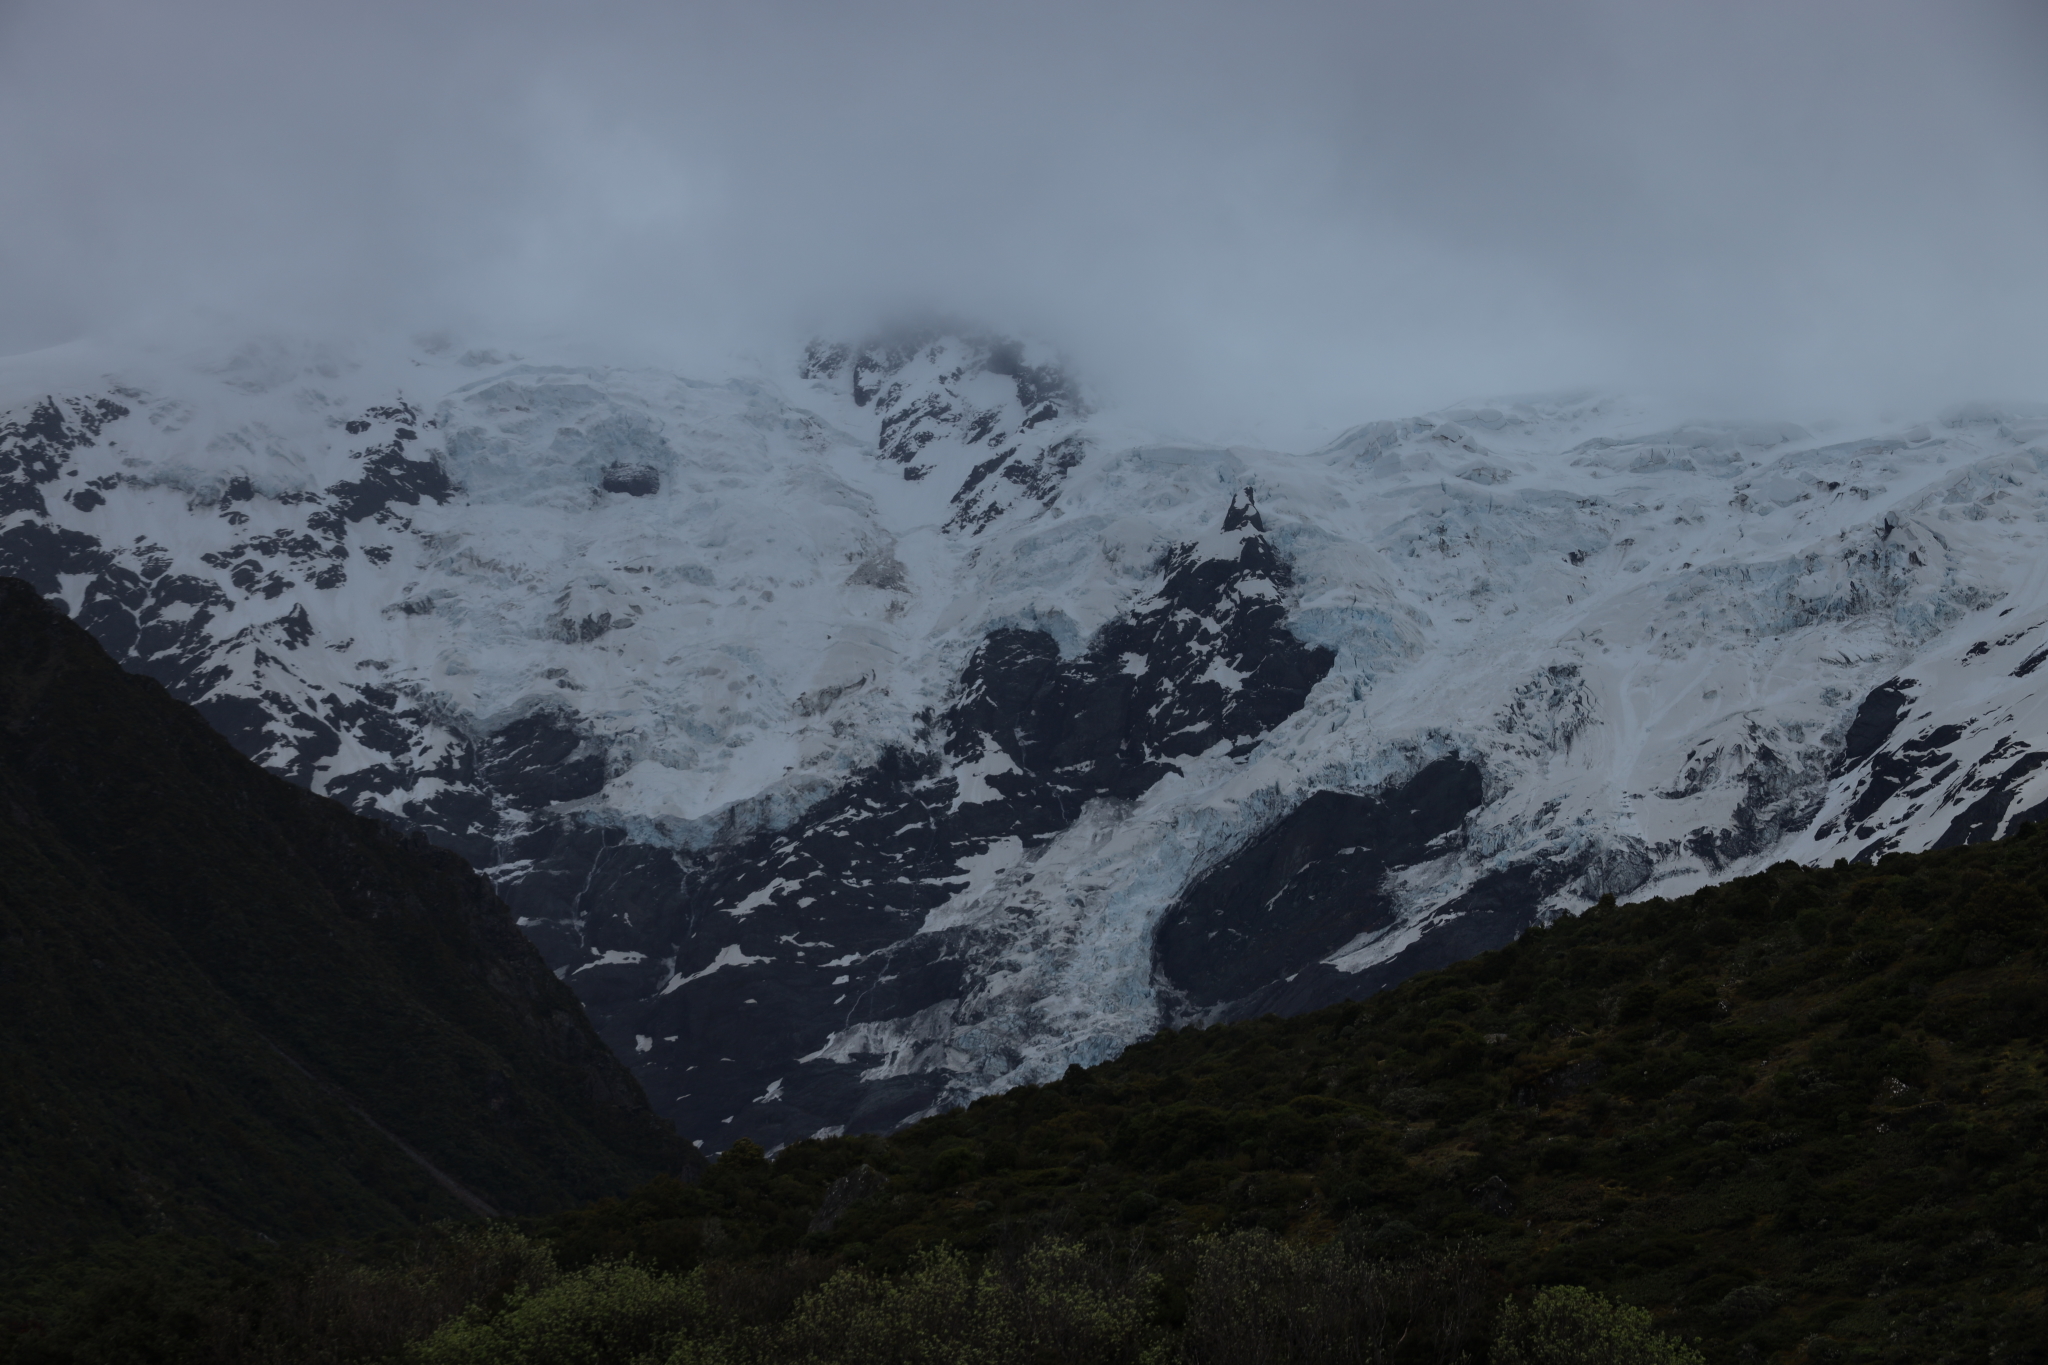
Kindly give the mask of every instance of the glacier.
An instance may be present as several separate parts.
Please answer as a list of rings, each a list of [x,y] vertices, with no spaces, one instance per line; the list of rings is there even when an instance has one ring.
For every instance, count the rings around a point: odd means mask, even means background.
[[[1010,339],[931,329],[808,349],[796,363],[707,378],[424,342],[357,348],[282,341],[189,355],[86,343],[0,361],[0,566],[60,604],[126,666],[155,678],[271,770],[457,850],[486,872],[661,1110],[704,1147],[878,1128],[1105,1058],[1162,1027],[1310,1007],[1377,989],[1600,899],[1671,895],[1780,861],[1832,862],[1988,839],[2048,811],[2047,407],[1980,403],[1860,425],[1709,420],[1655,401],[1587,392],[1497,399],[1356,427],[1304,452],[1161,439],[1100,410],[1054,356]]]

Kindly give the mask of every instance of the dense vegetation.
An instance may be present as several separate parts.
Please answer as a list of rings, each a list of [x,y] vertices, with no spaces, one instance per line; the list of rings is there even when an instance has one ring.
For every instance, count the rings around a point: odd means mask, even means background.
[[[1258,1227],[1310,1239],[1353,1228],[1368,1248],[1393,1254],[1424,1240],[1471,1237],[1509,1284],[1580,1283],[1657,1311],[1661,1325],[1726,1349],[1823,1357],[1852,1347],[1915,1361],[1960,1348],[2021,1350],[2048,1341],[2040,1244],[2048,1214],[2042,1043],[2048,1028],[2048,976],[2042,971],[2048,840],[2029,829],[2007,842],[1816,871],[1789,865],[1680,900],[1601,907],[1372,1000],[1300,1017],[1160,1036],[1104,1066],[927,1121],[890,1139],[797,1144],[744,1180],[725,1169],[696,1189],[660,1185],[556,1220],[550,1234],[577,1258],[630,1253],[683,1264],[709,1236],[718,1255],[831,1252],[887,1266],[936,1241],[981,1250],[1030,1233],[1138,1229],[1163,1244],[1222,1228]],[[804,1230],[824,1188],[862,1161],[890,1176],[889,1196],[854,1205],[828,1233]]]
[[[530,1213],[565,1207],[702,1163],[662,1122],[483,880],[461,861],[260,770],[155,683],[119,670],[92,639],[17,580],[0,579],[0,1096],[0,1263],[100,1235],[156,1232],[281,1239],[394,1229],[483,1209]]]
[[[1823,870],[1789,865],[1684,898],[1598,908],[1376,997],[1303,1016],[1165,1033],[1106,1064],[924,1121],[892,1136],[799,1142],[773,1156],[737,1142],[697,1184],[658,1179],[627,1195],[522,1225],[589,1322],[604,1294],[668,1295],[664,1329],[700,1343],[811,1322],[829,1300],[886,1324],[889,1298],[994,1275],[990,1315],[1023,1312],[1032,1257],[1067,1257],[1068,1278],[1139,1312],[1148,1347],[1202,1360],[1218,1295],[1266,1284],[1327,1284],[1323,1297],[1258,1290],[1268,1334],[1237,1359],[1374,1359],[1318,1349],[1300,1332],[1373,1298],[1399,1359],[1443,1359],[1414,1327],[1446,1320],[1412,1286],[1455,1282],[1484,1300],[1449,1337],[1478,1360],[1506,1295],[1571,1284],[1652,1315],[1631,1329],[1666,1337],[1662,1359],[1694,1340],[1709,1361],[2048,1360],[2044,1044],[2048,1029],[2048,837],[2031,825],[2007,841]],[[16,1302],[37,1302],[45,1338],[116,1319],[105,1303],[147,1282],[167,1306],[304,1287],[303,1267],[223,1270],[204,1291],[105,1263],[45,1273]],[[533,1294],[442,1328],[425,1358],[459,1361],[461,1344],[537,1328]],[[1261,1279],[1255,1265],[1321,1247],[1332,1260]],[[1128,1336],[1053,1358],[1123,1360],[1139,1337]],[[340,1263],[366,1275],[395,1253],[355,1249]]]

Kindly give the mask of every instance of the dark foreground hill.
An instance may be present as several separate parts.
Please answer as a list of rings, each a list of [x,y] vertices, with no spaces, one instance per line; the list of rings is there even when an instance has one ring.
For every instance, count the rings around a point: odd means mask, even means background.
[[[1296,1239],[1347,1238],[1365,1254],[1398,1256],[1446,1239],[1470,1239],[1506,1287],[1581,1284],[1656,1311],[1661,1327],[1705,1342],[1711,1359],[2048,1360],[2048,1103],[2043,1044],[2048,1035],[2048,833],[2029,825],[2008,841],[1831,869],[1777,868],[1679,900],[1601,907],[1370,999],[1302,1016],[1166,1034],[1053,1085],[1012,1091],[881,1139],[800,1143],[754,1165],[731,1153],[698,1188],[666,1183],[553,1220],[546,1233],[575,1260],[630,1252],[683,1265],[696,1256],[828,1254],[892,1266],[933,1241],[982,1252],[1049,1233],[1139,1235],[1159,1247],[1218,1230],[1261,1228]],[[824,1227],[829,1188],[860,1198]]]
[[[467,1302],[477,1311],[442,1328],[413,1358],[495,1362],[581,1358],[566,1342],[638,1342],[588,1357],[626,1360],[1681,1361],[1686,1340],[1709,1362],[2048,1362],[2048,1090],[2042,1073],[2048,1025],[2048,833],[2028,825],[2009,840],[1826,870],[1790,865],[1677,900],[1600,907],[1374,997],[1306,1015],[1164,1034],[1101,1066],[978,1102],[889,1136],[798,1142],[772,1156],[738,1142],[695,1184],[657,1179],[627,1196],[524,1222],[481,1251],[356,1248],[311,1270],[285,1262],[208,1281],[105,1258],[52,1267],[16,1300],[40,1305],[22,1360],[128,1360],[95,1344],[126,1308],[136,1332],[173,1343],[182,1321],[284,1323],[283,1303],[324,1343],[369,1313],[328,1291],[346,1275],[407,1307],[415,1338]],[[1666,1345],[1600,1355],[1508,1353],[1489,1321],[1538,1285],[1577,1285],[1652,1313]],[[978,1355],[964,1344],[988,1323],[1038,1336]],[[378,1346],[321,1359],[391,1359],[393,1307]],[[482,1298],[449,1287],[491,1283]]]
[[[27,583],[0,578],[0,1094],[0,1261],[103,1234],[163,1231],[284,1239],[407,1226],[423,1218],[557,1209],[702,1163],[661,1120],[482,880],[462,861],[261,771],[155,683],[119,670],[84,631],[51,610]]]

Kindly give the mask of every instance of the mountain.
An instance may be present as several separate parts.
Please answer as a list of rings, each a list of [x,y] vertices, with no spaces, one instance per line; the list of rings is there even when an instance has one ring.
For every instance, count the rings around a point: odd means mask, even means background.
[[[1811,870],[1789,863],[1680,897],[1601,905],[1372,998],[1294,1016],[1164,1031],[1108,1062],[927,1119],[889,1135],[792,1144],[772,1161],[735,1147],[694,1187],[665,1182],[539,1225],[570,1262],[630,1256],[683,1270],[699,1259],[739,1261],[760,1281],[796,1252],[897,1270],[941,1240],[1000,1266],[1004,1253],[1049,1236],[1144,1250],[1174,1287],[1149,1299],[1169,1321],[1206,1288],[1182,1258],[1195,1239],[1261,1230],[1375,1261],[1453,1244],[1483,1263],[1489,1292],[1578,1284],[1642,1307],[1713,1361],[2041,1359],[2048,1323],[2039,1288],[2048,1210],[2048,829],[2035,824],[1997,843]],[[1284,1274],[1232,1305],[1244,1319],[1317,1322],[1318,1277]],[[1388,1359],[1471,1359],[1454,1351],[1389,1347]],[[1351,1341],[1298,1359],[1378,1359]],[[1242,1347],[1183,1358],[1291,1358]]]
[[[1474,954],[1608,894],[1674,894],[1785,860],[1818,864],[1990,839],[2040,811],[2048,409],[1988,404],[1853,428],[1701,419],[1648,402],[1577,393],[1501,401],[1360,426],[1307,453],[1204,446],[1130,430],[1046,352],[956,329],[813,347],[786,371],[712,381],[427,344],[376,351],[265,342],[217,359],[78,347],[11,360],[0,375],[0,569],[21,576],[272,771],[459,852],[485,872],[663,1112],[703,1146],[872,1129],[1113,1056],[1160,1025],[1313,1009]]]
[[[0,1116],[0,1213],[9,1228],[8,1260],[113,1231],[229,1232],[278,1239],[399,1228],[424,1218],[554,1210],[703,1162],[647,1101],[483,880],[457,857],[260,770],[155,682],[128,674],[25,582],[0,578],[0,1072],[9,1100]]]

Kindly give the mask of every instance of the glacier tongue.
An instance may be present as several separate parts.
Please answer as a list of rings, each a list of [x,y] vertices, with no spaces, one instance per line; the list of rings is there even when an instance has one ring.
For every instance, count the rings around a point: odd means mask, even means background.
[[[1622,399],[1566,394],[1368,423],[1309,453],[1145,442],[1091,411],[1059,365],[1007,340],[930,331],[810,351],[792,374],[721,380],[417,348],[380,355],[271,344],[193,363],[79,347],[0,363],[0,566],[60,602],[127,666],[156,677],[273,770],[442,841],[484,866],[661,1107],[704,1144],[874,1127],[1107,1056],[1166,1022],[1313,1007],[1482,949],[1603,895],[1672,894],[1784,858],[1832,861],[1985,839],[2048,812],[2047,410],[1981,404],[1862,432],[1687,419]]]

